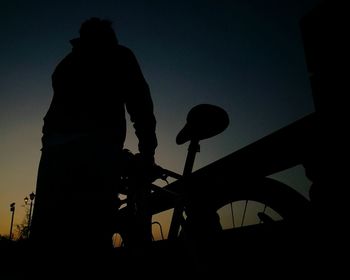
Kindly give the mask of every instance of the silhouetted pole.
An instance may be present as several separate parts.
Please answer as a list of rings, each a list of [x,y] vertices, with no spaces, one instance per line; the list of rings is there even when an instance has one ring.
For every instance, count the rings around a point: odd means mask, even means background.
[[[10,206],[10,211],[12,212],[11,223],[10,228],[10,232],[9,239],[12,240],[12,232],[13,224],[15,209],[15,203],[11,203]]]
[[[35,195],[33,191],[30,195],[30,199],[31,201],[30,206],[29,217],[28,224],[29,228],[28,228],[30,232],[31,223],[31,219],[32,215],[33,202],[35,197]]]
[[[33,202],[35,198],[35,193],[33,192],[31,193],[30,193],[29,197],[31,201],[30,204],[30,208],[28,218],[28,226],[27,237],[29,237],[31,224],[31,218],[32,214]],[[28,197],[26,197],[24,199],[26,205],[28,202]]]

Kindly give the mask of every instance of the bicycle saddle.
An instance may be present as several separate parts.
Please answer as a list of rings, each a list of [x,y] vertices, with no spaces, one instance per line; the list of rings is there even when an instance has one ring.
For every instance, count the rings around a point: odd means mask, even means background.
[[[190,110],[187,116],[185,125],[178,134],[176,138],[176,143],[180,145],[188,141],[193,140],[197,140],[197,141],[209,138],[214,136],[224,131],[227,127],[229,123],[229,118],[227,112],[223,109],[217,106],[209,104],[199,104]]]

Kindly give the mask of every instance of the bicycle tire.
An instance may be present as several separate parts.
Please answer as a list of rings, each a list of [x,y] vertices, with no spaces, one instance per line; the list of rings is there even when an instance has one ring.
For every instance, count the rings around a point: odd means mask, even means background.
[[[302,223],[307,219],[310,212],[310,201],[305,197],[290,186],[275,179],[265,177],[261,179],[243,182],[230,187],[222,188],[223,192],[212,197],[213,206],[216,211],[228,204],[240,201],[254,201],[265,205],[277,213],[285,222],[292,223]]]
[[[182,239],[186,236],[193,236],[200,239],[210,238],[210,236],[217,236],[220,232],[230,230],[238,230],[248,225],[257,230],[256,232],[260,231],[256,226],[261,226],[265,229],[273,230],[278,228],[286,230],[289,234],[293,232],[295,233],[300,230],[307,229],[307,224],[309,221],[311,206],[310,201],[301,194],[286,184],[271,178],[266,177],[258,179],[242,181],[234,186],[216,186],[221,192],[213,192],[210,196],[210,200],[208,200],[209,196],[202,196],[200,200],[200,204],[196,204],[192,215],[187,215],[179,231],[178,238]],[[218,212],[221,208],[232,203],[240,202],[241,201],[263,204],[279,216],[281,220],[276,220],[268,216],[263,220],[259,216],[260,222],[255,223],[241,224],[240,226],[234,225],[230,228],[223,228],[222,218]],[[263,212],[256,212],[255,214],[260,214]]]

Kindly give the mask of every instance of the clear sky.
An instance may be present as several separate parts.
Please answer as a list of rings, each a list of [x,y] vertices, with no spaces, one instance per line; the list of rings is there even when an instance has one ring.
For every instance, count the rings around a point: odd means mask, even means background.
[[[231,122],[227,130],[214,138],[202,141],[194,170],[199,168],[245,146],[310,113],[314,110],[299,26],[299,19],[320,1],[314,0],[250,0],[168,0],[120,1],[116,0],[78,1],[70,0],[32,1],[2,0],[0,6],[0,235],[9,234],[11,216],[10,203],[16,202],[15,224],[21,223],[24,217],[23,198],[35,190],[36,174],[40,156],[42,120],[52,99],[51,75],[55,66],[71,49],[69,40],[77,36],[81,22],[93,16],[112,20],[120,42],[133,50],[150,86],[158,122],[157,131],[159,144],[156,157],[157,164],[181,173],[188,146],[176,146],[175,136],[184,124],[187,113],[192,107],[200,103],[210,103],[223,107],[229,114]],[[279,176],[307,197],[308,185],[302,168],[297,167]],[[126,146],[135,152],[136,142],[130,125]]]

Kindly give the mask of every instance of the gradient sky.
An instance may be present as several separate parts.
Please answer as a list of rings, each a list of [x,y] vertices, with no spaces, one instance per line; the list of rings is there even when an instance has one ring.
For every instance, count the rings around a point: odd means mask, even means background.
[[[202,141],[194,170],[199,168],[267,135],[272,132],[310,113],[314,110],[299,26],[299,19],[320,1],[314,0],[251,0],[202,0],[194,1],[188,0],[108,1],[104,0],[92,1],[30,1],[2,0],[0,6],[0,205],[0,235],[9,234],[11,216],[9,203],[16,202],[15,224],[21,223],[24,217],[23,198],[35,190],[36,174],[40,156],[42,119],[46,112],[52,98],[51,75],[55,65],[72,49],[68,41],[77,36],[81,22],[93,16],[105,18],[112,20],[120,42],[133,50],[138,60],[151,89],[158,123],[157,130],[159,144],[156,157],[157,164],[181,173],[188,146],[176,146],[175,136],[184,124],[187,113],[192,107],[200,103],[210,103],[223,107],[229,114],[231,122],[227,130],[214,138]],[[301,167],[297,167],[276,176],[307,196],[308,184]],[[136,142],[130,124],[126,147],[135,152]]]

